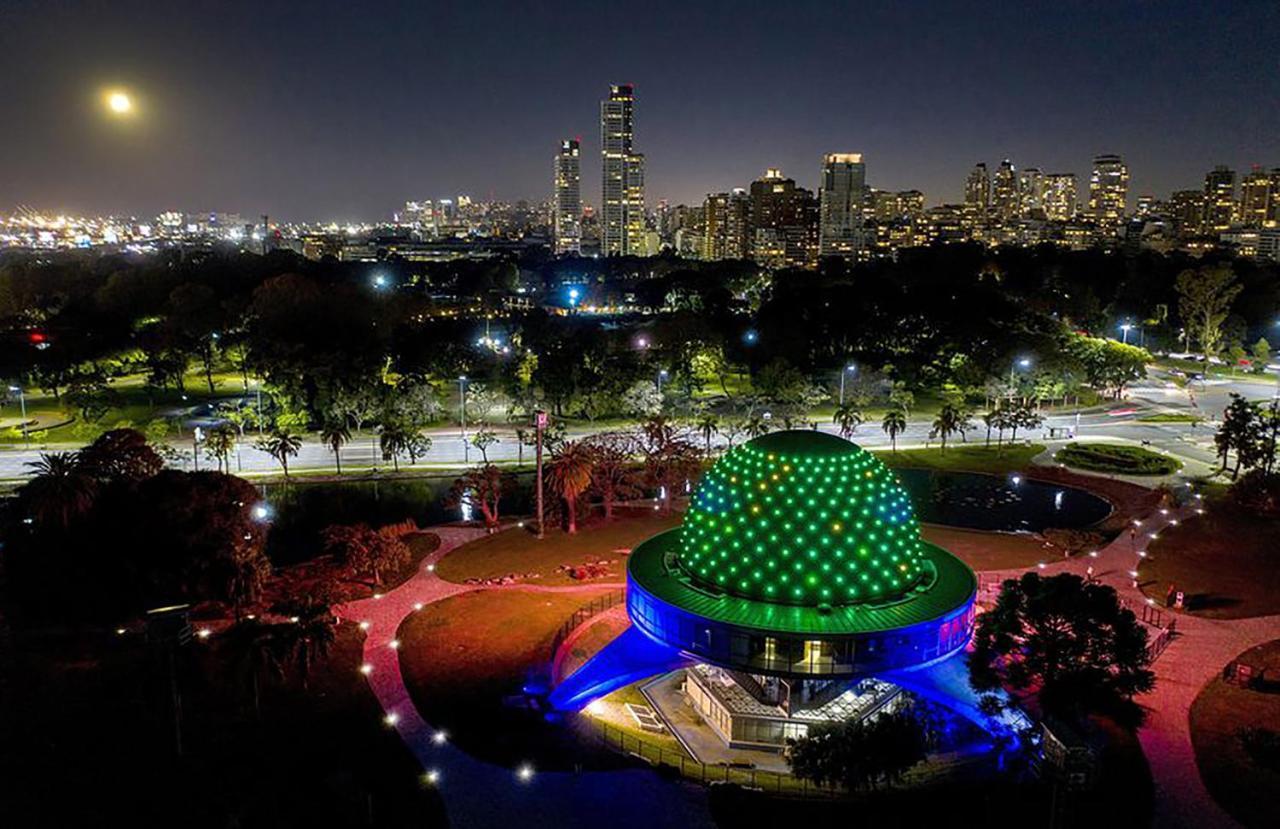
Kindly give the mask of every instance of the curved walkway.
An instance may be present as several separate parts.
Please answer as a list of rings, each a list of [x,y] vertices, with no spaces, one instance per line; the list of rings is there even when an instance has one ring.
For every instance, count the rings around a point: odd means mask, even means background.
[[[617,582],[561,586],[529,585],[486,586],[450,583],[435,575],[433,565],[456,547],[485,536],[481,528],[446,526],[431,529],[440,537],[440,546],[425,558],[417,573],[402,585],[376,598],[361,599],[335,608],[339,618],[366,625],[363,654],[370,686],[389,720],[426,771],[439,773],[438,783],[450,823],[460,827],[494,827],[518,821],[523,829],[535,827],[650,829],[655,826],[713,827],[703,791],[697,785],[663,780],[647,769],[580,773],[535,773],[529,781],[521,780],[515,770],[476,760],[446,741],[436,742],[440,733],[420,716],[403,681],[397,650],[391,646],[404,619],[422,607],[462,593],[485,590],[526,590],[538,592],[582,592],[620,586]],[[643,808],[619,809],[619,803],[643,804]]]
[[[1280,615],[1233,620],[1208,619],[1164,609],[1175,622],[1176,635],[1152,666],[1157,678],[1154,691],[1139,698],[1148,715],[1138,735],[1151,770],[1155,791],[1153,826],[1178,828],[1234,827],[1239,825],[1214,801],[1201,780],[1190,736],[1189,709],[1197,694],[1231,659],[1250,647],[1280,637]],[[1151,602],[1134,584],[1133,574],[1148,540],[1173,522],[1195,516],[1195,505],[1173,510],[1156,510],[1144,517],[1134,540],[1125,532],[1094,556],[1081,556],[1040,567],[1044,576],[1068,571],[1084,577],[1092,564],[1096,579],[1115,588],[1119,596],[1134,607]],[[1015,578],[1027,570],[984,571],[984,579]]]

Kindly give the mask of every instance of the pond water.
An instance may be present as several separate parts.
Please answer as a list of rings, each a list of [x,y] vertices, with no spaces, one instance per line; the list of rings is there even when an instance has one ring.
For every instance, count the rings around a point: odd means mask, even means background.
[[[287,564],[310,558],[318,552],[320,532],[329,525],[363,522],[376,526],[412,518],[422,527],[460,519],[459,508],[444,506],[455,475],[448,476],[390,480],[353,480],[344,482],[273,484],[259,486],[274,512],[267,550],[275,564]],[[1084,528],[1106,517],[1112,508],[1108,502],[1083,490],[1021,478],[915,469],[895,470],[914,500],[917,516],[921,521],[987,531],[1039,531],[1049,528]],[[517,475],[514,484],[502,501],[501,510],[507,514],[526,514],[533,511],[532,475],[528,473]]]
[[[999,476],[973,473],[943,472],[921,469],[901,469],[896,471],[904,486],[912,496],[917,517],[920,521],[986,531],[1024,531],[1039,532],[1049,528],[1079,529],[1087,527],[1107,517],[1113,509],[1108,501],[1083,490],[1057,484],[1029,480],[1019,475]]]

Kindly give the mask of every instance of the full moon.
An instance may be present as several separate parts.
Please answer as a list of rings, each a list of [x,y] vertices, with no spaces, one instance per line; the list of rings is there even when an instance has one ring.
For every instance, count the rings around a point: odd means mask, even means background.
[[[114,91],[107,94],[107,105],[111,112],[118,115],[124,115],[130,113],[134,107],[131,99],[128,94],[122,91]]]

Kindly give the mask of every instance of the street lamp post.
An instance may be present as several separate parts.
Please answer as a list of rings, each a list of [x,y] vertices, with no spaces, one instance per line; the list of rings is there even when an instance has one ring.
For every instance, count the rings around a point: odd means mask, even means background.
[[[1127,337],[1128,333],[1133,326],[1129,323],[1125,323],[1120,326],[1122,333],[1122,344],[1127,344]]]
[[[851,373],[856,371],[856,364],[847,364],[842,370],[840,375],[839,394],[839,402],[840,406],[844,406],[845,396],[845,378],[847,373]]]
[[[22,421],[22,431],[25,444],[29,449],[29,433],[27,413],[25,405],[25,394],[24,389],[19,386],[10,386],[9,391],[18,393],[20,402],[20,406]]]
[[[1011,366],[1009,380],[1011,398],[1013,396],[1015,383],[1015,373],[1018,368],[1029,368],[1032,361],[1028,358],[1021,358],[1014,361]]]
[[[465,426],[465,398],[467,378],[465,375],[460,375],[458,380],[460,391],[460,432],[464,453],[464,463],[469,463],[469,447],[467,442]]]
[[[536,454],[536,502],[537,524],[537,538],[541,539],[544,535],[543,486],[542,466],[543,448],[543,435],[547,420],[547,413],[543,410],[537,410],[535,414]]]
[[[662,385],[663,379],[668,376],[668,371],[664,369],[659,371],[657,378],[657,389],[659,396],[661,396],[662,390]]]

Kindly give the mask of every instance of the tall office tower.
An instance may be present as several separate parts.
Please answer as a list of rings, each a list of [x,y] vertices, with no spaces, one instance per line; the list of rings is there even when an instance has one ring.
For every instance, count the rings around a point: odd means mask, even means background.
[[[1054,221],[1069,221],[1075,217],[1077,210],[1077,181],[1075,173],[1052,173],[1045,176],[1044,181],[1043,207],[1047,218]]]
[[[1176,231],[1182,236],[1193,236],[1199,234],[1203,224],[1204,202],[1204,196],[1201,190],[1181,190],[1172,192],[1169,204],[1169,209]]]
[[[1020,213],[1020,202],[1017,176],[1013,163],[1008,159],[1004,159],[1001,163],[992,180],[991,197],[991,208],[994,219],[1001,224],[1016,220]]]
[[[898,191],[897,196],[899,219],[910,220],[919,220],[924,214],[924,194],[917,190]]]
[[[1235,172],[1224,165],[1217,165],[1213,170],[1206,174],[1204,186],[1204,210],[1202,218],[1202,232],[1206,234],[1215,234],[1229,229],[1235,218],[1236,205],[1235,198]]]
[[[709,260],[740,259],[747,257],[747,231],[750,215],[750,201],[745,190],[740,187],[726,193],[708,194],[703,204],[703,237],[702,258]]]
[[[1111,154],[1095,156],[1090,182],[1089,210],[1096,223],[1103,231],[1114,234],[1120,229],[1124,221],[1129,173],[1127,168],[1120,156]]]
[[[818,205],[811,192],[796,185],[793,179],[784,177],[778,169],[769,169],[762,178],[751,183],[750,190],[750,254],[758,262],[771,266],[809,267],[815,263],[817,255]]]
[[[643,255],[645,251],[644,157],[633,150],[634,93],[631,85],[612,85],[608,99],[601,101],[602,173],[602,254],[607,255]]]
[[[990,178],[985,163],[978,163],[967,177],[965,185],[964,215],[965,223],[970,229],[984,227],[987,223],[989,217],[991,202],[991,193]]]
[[[860,153],[829,153],[824,156],[820,184],[819,257],[833,256],[854,259],[862,246],[863,206],[865,191],[865,166]]]
[[[1028,219],[1044,218],[1044,195],[1045,179],[1041,169],[1033,167],[1027,167],[1018,175],[1019,203],[1019,213],[1021,218]]]
[[[1268,170],[1255,165],[1242,181],[1240,220],[1247,226],[1254,228],[1271,228],[1280,224],[1280,167]]]
[[[554,160],[554,201],[553,205],[554,235],[554,249],[556,254],[579,253],[581,249],[582,227],[582,216],[580,186],[580,142],[575,139],[563,139]]]

